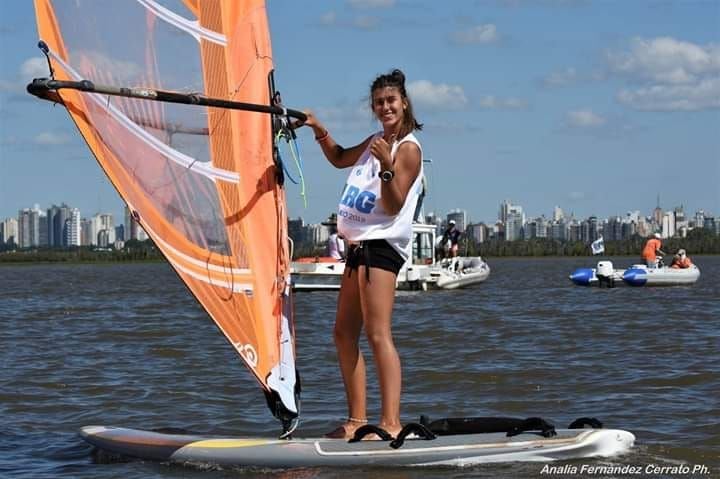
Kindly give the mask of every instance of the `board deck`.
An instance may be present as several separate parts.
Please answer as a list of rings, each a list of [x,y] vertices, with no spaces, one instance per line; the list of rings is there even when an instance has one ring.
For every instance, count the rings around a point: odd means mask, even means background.
[[[318,466],[395,466],[444,465],[461,466],[493,462],[544,461],[591,457],[607,457],[623,453],[631,448],[635,439],[633,433],[615,429],[558,429],[556,437],[546,438],[530,432],[507,438],[504,433],[495,433],[440,436],[433,440],[407,439],[402,447],[394,449],[385,441],[364,441],[352,443],[339,439],[315,438],[283,440],[253,437],[213,437],[196,435],[170,434],[116,427],[86,426],[80,430],[81,437],[93,446],[110,453],[143,459],[183,463],[214,464],[218,465],[281,468]]]

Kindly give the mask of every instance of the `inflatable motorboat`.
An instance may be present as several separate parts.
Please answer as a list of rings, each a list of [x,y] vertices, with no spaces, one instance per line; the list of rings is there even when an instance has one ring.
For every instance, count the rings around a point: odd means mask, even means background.
[[[656,268],[649,268],[643,264],[636,264],[627,269],[614,269],[612,261],[599,261],[596,268],[581,268],[574,271],[569,277],[574,284],[586,286],[614,287],[619,285],[642,286],[674,286],[695,284],[700,276],[700,269],[694,264],[687,268],[680,269],[663,266]]]
[[[430,269],[430,278],[427,285],[435,288],[444,289],[454,289],[464,287],[485,281],[488,277],[490,273],[490,269],[488,265],[480,256],[475,257],[457,257],[450,259],[444,259],[439,263]]]

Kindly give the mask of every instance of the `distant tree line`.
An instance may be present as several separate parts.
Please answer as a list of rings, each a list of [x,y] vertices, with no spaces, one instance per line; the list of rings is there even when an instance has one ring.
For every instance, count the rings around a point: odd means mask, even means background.
[[[0,263],[19,263],[42,262],[54,263],[71,262],[114,262],[137,261],[164,261],[164,257],[150,239],[144,241],[128,240],[122,250],[109,249],[103,250],[89,246],[66,248],[36,248],[21,250],[0,249]],[[462,238],[459,254],[463,256],[505,257],[509,256],[528,257],[551,256],[592,256],[590,245],[580,241],[564,241],[542,238],[515,241],[493,240],[481,243],[477,243],[468,238]],[[720,237],[705,229],[697,228],[690,231],[686,238],[672,238],[663,240],[663,251],[671,255],[681,248],[685,249],[689,256],[704,254],[720,254]],[[616,241],[604,241],[606,256],[639,256],[647,239],[639,236],[634,236],[626,240]],[[303,243],[296,243],[292,258],[326,256],[326,245],[315,245]]]
[[[33,248],[21,250],[6,250],[0,254],[0,263],[18,263],[41,262],[55,263],[72,262],[114,262],[137,261],[161,261],[165,259],[150,239],[144,241],[132,240],[125,242],[124,248],[119,250],[111,249],[102,249],[92,246],[84,246],[64,248]]]
[[[474,256],[478,255],[491,257],[514,256],[592,256],[590,244],[580,241],[564,241],[542,238],[512,241],[494,240],[481,243],[477,243],[468,238],[462,238],[461,243],[460,254],[464,256]],[[690,231],[685,238],[671,238],[662,240],[662,250],[669,255],[676,253],[681,248],[685,249],[690,256],[702,254],[720,254],[720,236],[714,235],[711,231],[701,228],[697,228]],[[640,256],[647,239],[636,235],[628,239],[616,241],[604,240],[605,256]]]

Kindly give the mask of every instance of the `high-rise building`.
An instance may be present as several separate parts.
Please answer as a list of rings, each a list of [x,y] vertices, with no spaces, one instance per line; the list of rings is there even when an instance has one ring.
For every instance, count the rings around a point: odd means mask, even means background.
[[[71,208],[69,216],[66,220],[66,224],[64,230],[64,238],[63,242],[65,246],[81,246],[81,220],[79,208]]]
[[[608,219],[607,225],[604,230],[603,237],[605,240],[612,241],[617,241],[622,240],[623,236],[623,221],[619,216],[615,216]]]
[[[122,239],[125,241],[132,239],[131,233],[132,231],[132,221],[133,221],[131,213],[129,209],[126,204],[124,211],[124,236]]]
[[[18,246],[21,248],[29,248],[41,246],[40,239],[40,229],[41,213],[37,204],[33,209],[25,208],[18,211]]]
[[[686,220],[683,205],[680,206],[675,208],[674,209],[674,218],[676,223],[682,223]]]
[[[662,219],[660,225],[660,231],[663,238],[670,238],[675,235],[676,229],[675,217],[673,212],[667,212],[663,214]]]
[[[662,223],[663,213],[663,211],[660,206],[660,198],[658,193],[656,207],[653,211],[652,216],[652,223],[654,223],[654,225],[659,227]]]
[[[505,223],[505,241],[514,241],[523,239],[524,235],[523,228],[524,221],[523,220],[523,216],[521,213],[510,211],[507,216]]]
[[[81,221],[81,244],[84,246],[90,246],[96,244],[93,240],[93,224],[92,219],[82,218]]]
[[[592,216],[580,223],[580,240],[588,243],[592,242],[599,238],[601,233],[600,229],[600,225],[596,216]]]
[[[306,241],[304,221],[300,216],[296,219],[288,219],[288,234],[294,243],[296,248],[301,244]]]
[[[568,239],[569,228],[564,218],[558,221],[553,221],[550,225],[548,234],[550,239],[564,241]]]
[[[622,223],[622,239],[628,239],[637,234],[637,223],[633,221],[626,221]]]
[[[489,236],[488,227],[483,223],[479,223],[477,224],[469,224],[466,232],[468,236],[472,238],[476,243],[482,243],[488,240]]]
[[[510,214],[518,214],[522,216],[522,222],[524,225],[525,219],[522,207],[519,205],[515,205],[511,204],[510,200],[505,200],[500,206],[499,216],[498,218],[501,222],[506,223],[507,219]]]
[[[106,245],[115,243],[115,231],[114,222],[112,214],[106,214],[98,213],[92,217],[92,244],[100,245],[99,235],[102,233],[108,237],[103,236],[103,241],[107,242]]]
[[[121,224],[115,227],[115,243],[119,242],[117,241],[124,242],[125,234],[124,232],[125,228],[123,224]],[[121,245],[120,250],[122,247]]]
[[[559,206],[555,206],[553,210],[553,220],[554,222],[558,222],[563,220],[565,216],[563,211]]]
[[[47,220],[48,242],[48,246],[53,247],[63,247],[68,245],[65,241],[68,236],[68,232],[66,231],[67,221],[71,214],[71,209],[67,204],[63,203],[60,206],[54,205],[47,209]]]
[[[549,227],[547,219],[543,216],[531,220],[525,224],[524,229],[524,239],[539,238],[548,238],[548,227]]]
[[[18,245],[18,219],[10,217],[5,219],[0,225],[0,244],[9,245]]]
[[[306,226],[306,231],[309,239],[313,245],[322,245],[326,244],[329,236],[328,228],[322,225],[318,224],[310,224]]]
[[[637,234],[642,237],[648,237],[653,231],[653,227],[651,222],[649,222],[647,218],[643,216],[641,216],[638,221],[637,226]]]

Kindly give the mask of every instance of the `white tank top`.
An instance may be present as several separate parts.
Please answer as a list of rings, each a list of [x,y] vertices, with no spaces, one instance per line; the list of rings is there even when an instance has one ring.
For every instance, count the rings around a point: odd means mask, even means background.
[[[384,239],[406,260],[411,256],[412,225],[414,212],[422,189],[423,166],[422,159],[422,150],[420,144],[414,135],[410,133],[392,145],[391,154],[393,160],[400,144],[407,142],[415,143],[420,149],[420,170],[409,191],[404,204],[397,215],[388,215],[384,210],[380,201],[381,197],[380,161],[371,154],[369,146],[362,154],[351,170],[342,194],[338,209],[338,231],[345,238],[351,241],[362,241],[376,239]],[[381,131],[372,138],[383,136]]]

